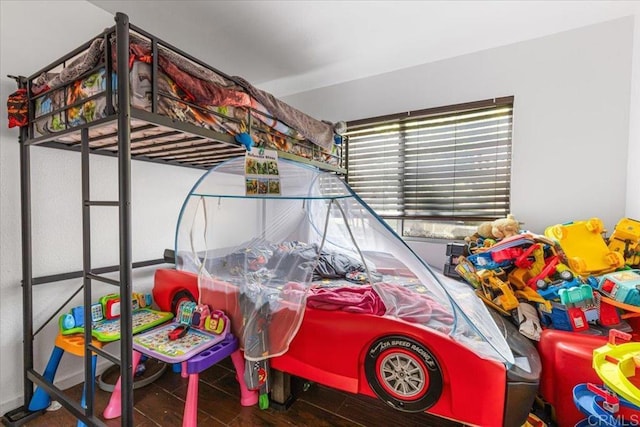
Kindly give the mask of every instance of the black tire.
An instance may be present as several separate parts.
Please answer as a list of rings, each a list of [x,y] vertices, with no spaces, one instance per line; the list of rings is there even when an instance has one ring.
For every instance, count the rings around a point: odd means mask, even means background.
[[[442,371],[436,358],[426,347],[413,339],[402,336],[386,336],[375,341],[369,349],[365,359],[365,375],[370,386],[377,396],[395,409],[406,412],[422,412],[434,405],[441,396],[443,385]]]
[[[176,317],[178,308],[181,302],[185,301],[189,301],[196,302],[195,298],[193,296],[189,291],[185,290],[180,290],[182,291],[177,292],[172,299],[171,304],[171,311]]]
[[[548,288],[549,287],[549,283],[546,281],[542,279],[540,279],[536,281],[536,286],[538,290],[544,290]]]

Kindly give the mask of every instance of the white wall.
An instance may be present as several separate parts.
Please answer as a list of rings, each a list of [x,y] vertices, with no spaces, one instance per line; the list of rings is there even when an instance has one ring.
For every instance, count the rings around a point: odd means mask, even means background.
[[[17,86],[6,74],[29,75],[98,34],[102,29],[114,25],[113,16],[87,2],[67,1],[33,1],[15,2],[2,0],[0,4],[1,28],[0,92],[2,125],[0,129],[0,305],[1,318],[0,349],[0,415],[22,405],[23,376],[22,335],[21,240],[19,149],[16,129],[6,129],[6,98]],[[76,153],[39,147],[32,147],[32,161],[33,275],[38,276],[82,270],[82,260],[80,156]],[[162,258],[164,248],[173,248],[175,227],[182,201],[203,171],[134,161],[132,165],[132,191],[133,261]],[[118,213],[116,208],[92,208],[93,267],[118,264]],[[34,331],[83,283],[79,279],[34,287]],[[91,198],[95,200],[117,200],[117,162],[115,158],[92,156]],[[57,330],[57,322],[52,322],[36,337],[34,345],[34,365],[41,373],[51,352]],[[79,359],[73,356],[64,356],[55,381],[62,389],[83,380]],[[153,267],[134,272],[134,291],[150,291]],[[96,284],[93,293],[95,297],[114,291],[112,286]],[[81,293],[63,310],[82,304]],[[119,352],[117,343],[106,347],[107,351]],[[83,19],[71,19],[78,15]],[[64,27],[66,22],[72,30]]]
[[[599,216],[610,230],[625,213],[625,204],[638,203],[637,171],[635,181],[627,180],[627,160],[629,155],[629,114],[633,29],[633,18],[629,17],[617,20],[424,65],[289,96],[284,100],[316,117],[331,120],[347,120],[510,95],[515,95],[511,200],[512,212],[531,231],[542,233],[547,225]],[[441,244],[411,244],[434,266],[442,266],[445,256]],[[625,202],[629,182],[629,197],[637,202]],[[630,167],[637,169],[638,154],[635,159]]]
[[[640,220],[640,168],[638,162],[640,159],[640,3],[638,3],[635,17],[635,21],[633,45],[633,55],[632,78],[630,116],[630,127],[628,161],[628,183],[626,197],[626,216]]]

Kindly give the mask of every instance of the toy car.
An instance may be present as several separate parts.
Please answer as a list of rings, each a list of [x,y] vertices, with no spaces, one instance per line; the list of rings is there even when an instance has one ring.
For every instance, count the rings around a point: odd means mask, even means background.
[[[495,312],[490,311],[500,330],[503,331],[517,362],[509,367],[496,361],[481,358],[444,334],[439,334],[394,317],[316,309],[307,306],[302,323],[287,352],[280,356],[269,359],[272,368],[340,390],[382,399],[398,410],[409,412],[426,412],[470,424],[486,426],[506,426],[521,425],[526,418],[537,391],[541,367],[537,352],[528,340],[522,336],[510,322]],[[185,300],[197,301],[200,297],[197,274],[181,271],[160,269],[156,271],[153,292],[154,299],[162,310],[172,310]],[[234,313],[236,302],[225,293],[208,292],[201,297],[214,307],[229,313]],[[285,314],[280,320],[276,314],[271,322],[287,321]]]
[[[608,246],[610,250],[620,253],[624,257],[626,265],[633,266],[640,266],[640,221],[629,218],[622,218],[617,224],[611,236],[608,241]]]
[[[556,240],[564,252],[571,270],[581,276],[587,276],[593,274],[602,274],[614,271],[624,265],[624,258],[621,253],[609,249],[601,234],[604,230],[604,226],[601,220],[596,217],[585,221],[578,221],[546,227],[544,234],[548,237]]]
[[[378,398],[402,412],[427,412],[475,426],[520,426],[526,420],[537,391],[540,364],[535,348],[499,317],[500,325],[469,286],[435,272],[336,175],[284,160],[279,161],[281,195],[265,197],[248,193],[244,158],[237,158],[214,167],[201,178],[185,199],[176,230],[175,250],[176,270],[157,270],[153,292],[158,305],[170,310],[182,299],[192,299],[226,313],[232,333],[238,338],[246,361],[269,364],[275,369],[337,389]],[[505,239],[495,246],[502,250],[519,242],[519,235],[513,240]]]
[[[596,288],[606,296],[622,303],[636,306],[640,306],[640,270],[624,270],[607,274],[598,277],[591,281]]]

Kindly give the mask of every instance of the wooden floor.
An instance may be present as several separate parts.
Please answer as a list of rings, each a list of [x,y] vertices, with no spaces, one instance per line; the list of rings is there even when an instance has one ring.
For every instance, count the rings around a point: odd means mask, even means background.
[[[239,402],[239,388],[232,365],[229,358],[200,374],[198,425],[207,427],[224,426],[387,426],[456,427],[460,424],[423,413],[403,413],[392,408],[377,399],[337,391],[315,384],[306,384],[301,380],[293,379],[292,386],[297,398],[287,411],[270,408],[262,411],[256,406],[243,408]],[[160,426],[164,427],[181,426],[184,401],[186,397],[187,380],[167,368],[159,379],[134,391],[134,426],[139,427]],[[64,407],[56,411],[49,411],[25,424],[26,426],[67,427],[76,426],[76,420]],[[102,412],[108,401],[110,394],[96,387],[96,411],[102,420]],[[82,391],[82,384],[67,390],[68,395],[79,401]],[[120,426],[120,418],[104,421],[109,426]]]

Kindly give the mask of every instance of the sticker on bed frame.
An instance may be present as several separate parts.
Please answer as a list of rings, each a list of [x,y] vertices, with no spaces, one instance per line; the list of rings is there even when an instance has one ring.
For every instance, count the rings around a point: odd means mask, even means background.
[[[277,151],[254,147],[245,153],[245,173],[246,195],[281,195],[278,159]]]

